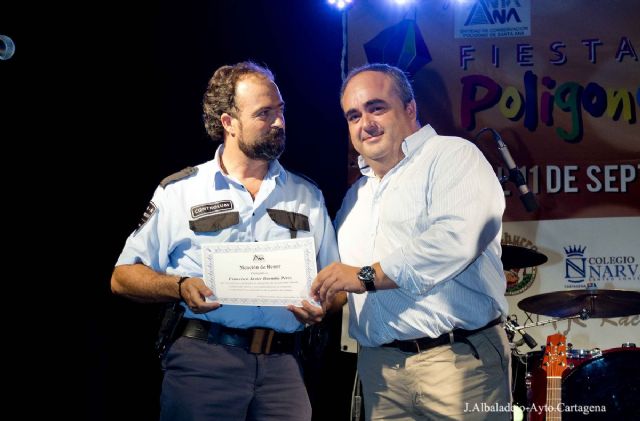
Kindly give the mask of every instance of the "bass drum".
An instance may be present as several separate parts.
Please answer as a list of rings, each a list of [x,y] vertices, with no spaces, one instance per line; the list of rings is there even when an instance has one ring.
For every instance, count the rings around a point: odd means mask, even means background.
[[[563,376],[562,385],[562,403],[564,407],[561,418],[565,421],[580,420],[640,420],[640,403],[638,399],[640,395],[640,348],[626,347],[604,350],[601,355],[592,357],[582,362]]]

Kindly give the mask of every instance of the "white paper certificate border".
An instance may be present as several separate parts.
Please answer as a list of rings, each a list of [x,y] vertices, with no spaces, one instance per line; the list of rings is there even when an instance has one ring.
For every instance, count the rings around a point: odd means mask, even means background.
[[[202,245],[204,282],[214,291],[213,297],[208,297],[208,301],[217,301],[215,280],[216,275],[215,254],[226,254],[230,259],[234,253],[256,253],[302,249],[304,261],[304,272],[307,295],[311,285],[317,273],[315,253],[315,245],[313,236],[298,239],[257,242],[243,242],[211,243]],[[312,300],[308,297],[295,297],[299,302],[294,302],[294,297],[260,298],[250,297],[238,298],[228,297],[219,302],[224,304],[241,305],[284,306],[291,304],[301,305],[302,299]]]

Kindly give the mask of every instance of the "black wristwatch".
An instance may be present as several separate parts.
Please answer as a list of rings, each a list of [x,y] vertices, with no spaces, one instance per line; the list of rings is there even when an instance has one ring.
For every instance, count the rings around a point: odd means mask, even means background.
[[[367,292],[375,292],[376,290],[375,283],[374,285],[375,273],[376,273],[374,268],[370,266],[363,266],[358,273],[358,278],[363,284]]]

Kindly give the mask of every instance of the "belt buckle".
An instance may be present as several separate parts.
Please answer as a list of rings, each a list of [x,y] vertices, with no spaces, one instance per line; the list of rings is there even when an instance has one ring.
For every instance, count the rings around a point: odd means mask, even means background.
[[[251,344],[250,342],[249,352],[256,354],[268,354],[270,353],[273,340],[275,334],[275,330],[267,329],[258,328],[252,329]]]

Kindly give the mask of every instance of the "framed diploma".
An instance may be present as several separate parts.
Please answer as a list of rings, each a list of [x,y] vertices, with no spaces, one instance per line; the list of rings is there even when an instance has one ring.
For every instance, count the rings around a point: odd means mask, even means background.
[[[213,290],[214,296],[206,298],[210,301],[217,301],[223,304],[236,305],[283,306],[291,304],[300,306],[303,299],[315,304],[309,296],[310,286],[317,273],[315,248],[313,236],[298,239],[258,242],[237,242],[206,244],[202,246],[204,280],[206,285]]]

